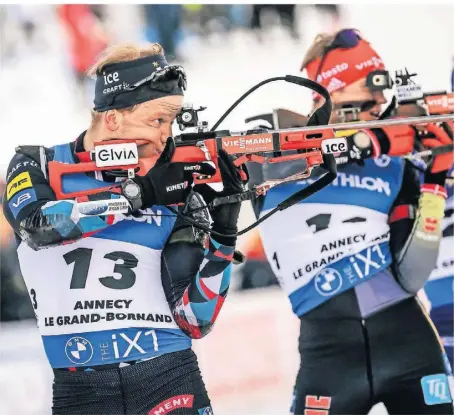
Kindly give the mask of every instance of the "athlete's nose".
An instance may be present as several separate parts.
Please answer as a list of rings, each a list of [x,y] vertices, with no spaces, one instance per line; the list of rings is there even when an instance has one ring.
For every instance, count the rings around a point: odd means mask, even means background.
[[[168,137],[172,136],[172,126],[170,125],[163,125],[162,129],[161,130],[161,141],[164,143],[166,143]]]
[[[374,99],[377,103],[381,105],[386,103],[387,101],[383,92],[381,91],[374,91],[373,94]]]

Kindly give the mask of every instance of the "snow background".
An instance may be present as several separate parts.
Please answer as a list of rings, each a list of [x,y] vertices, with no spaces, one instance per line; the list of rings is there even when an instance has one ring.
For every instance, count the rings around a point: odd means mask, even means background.
[[[82,108],[79,101],[74,99],[74,86],[65,50],[65,40],[50,6],[30,6],[19,12],[29,13],[44,23],[39,37],[48,45],[44,47],[39,43],[33,46],[20,45],[21,53],[19,57],[0,61],[0,174],[4,177],[7,165],[14,153],[14,148],[20,144],[35,144],[52,145],[72,140],[87,126],[90,119],[89,106]],[[260,44],[254,35],[244,30],[238,30],[226,35],[213,35],[206,39],[189,37],[179,47],[186,59],[185,66],[189,80],[186,101],[209,107],[203,114],[210,125],[241,95],[250,87],[268,77],[297,74],[303,54],[316,34],[327,25],[325,18],[313,9],[304,7],[298,9],[301,40],[296,43],[281,27],[270,27]],[[426,91],[449,89],[453,60],[454,35],[453,22],[453,6],[436,4],[398,5],[358,5],[342,6],[343,27],[357,27],[377,50],[390,70],[406,68],[419,74],[418,80]],[[232,129],[241,129],[245,118],[279,106],[303,113],[308,112],[310,93],[299,87],[283,83],[276,83],[262,88],[238,107],[222,126]],[[116,41],[145,41],[140,28],[141,19],[135,6],[123,5],[111,5],[109,12]],[[14,402],[15,413],[45,413],[41,404],[49,399],[47,387],[41,382],[31,382],[36,386],[26,392],[41,397],[26,409],[23,394],[4,394],[9,397],[7,404]],[[4,368],[3,384],[11,386],[23,379],[33,377],[34,365],[28,365],[28,369],[15,379],[10,376],[17,372],[14,361],[5,362],[0,359],[0,373]],[[9,39],[20,39],[12,22],[3,21],[0,30],[0,47],[6,47],[3,35],[7,29]],[[258,414],[275,414],[288,407],[290,392],[277,406],[267,405],[259,409]],[[31,342],[28,332],[12,330],[10,339],[19,348]],[[252,219],[251,210],[246,206],[242,213],[242,228]],[[37,367],[42,365],[43,352],[35,350]],[[373,413],[378,414],[385,412],[378,406]],[[41,346],[34,335],[33,345]],[[18,362],[22,353],[17,353]]]

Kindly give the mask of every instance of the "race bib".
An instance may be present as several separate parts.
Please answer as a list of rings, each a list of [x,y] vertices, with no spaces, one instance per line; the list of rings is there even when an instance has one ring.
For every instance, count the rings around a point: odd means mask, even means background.
[[[18,249],[18,255],[23,276],[36,314],[41,335],[53,335],[97,331],[131,327],[178,328],[173,319],[162,288],[160,264],[161,250],[146,247],[126,242],[90,237],[74,243],[37,251],[32,250],[23,242]]]
[[[372,247],[360,258],[354,258],[351,265],[360,279],[383,267],[386,261],[385,255],[379,247],[381,243],[389,240],[389,227],[386,214],[357,206],[313,203],[297,205],[287,210],[284,215],[281,211],[261,224],[260,230],[264,248],[270,263],[282,286],[288,294],[305,285],[309,284],[320,271],[348,256],[358,254],[367,248]]]

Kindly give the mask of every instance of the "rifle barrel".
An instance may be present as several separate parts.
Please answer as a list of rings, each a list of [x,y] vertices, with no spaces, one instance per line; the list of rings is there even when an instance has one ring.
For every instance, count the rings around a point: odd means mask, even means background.
[[[447,115],[439,115],[416,117],[412,117],[396,119],[391,119],[372,121],[331,124],[322,126],[306,127],[283,129],[272,131],[270,132],[278,132],[280,133],[304,131],[319,131],[326,130],[327,128],[335,130],[354,130],[361,129],[376,128],[399,125],[412,125],[453,121],[453,114],[449,114]]]

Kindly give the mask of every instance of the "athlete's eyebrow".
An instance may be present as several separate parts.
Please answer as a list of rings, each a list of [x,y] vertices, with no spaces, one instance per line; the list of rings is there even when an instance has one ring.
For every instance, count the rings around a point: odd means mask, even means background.
[[[165,102],[161,102],[157,105],[161,108],[160,109],[170,112],[177,112],[181,109],[181,105],[178,105],[170,103]]]

